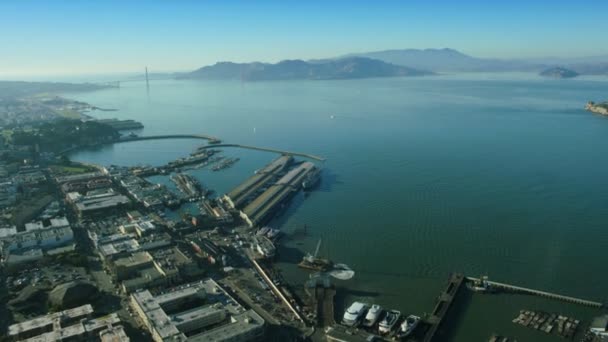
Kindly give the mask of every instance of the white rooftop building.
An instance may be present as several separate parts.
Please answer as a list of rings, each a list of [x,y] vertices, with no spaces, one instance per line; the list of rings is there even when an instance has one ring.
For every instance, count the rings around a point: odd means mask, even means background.
[[[73,232],[66,217],[65,218],[52,219],[48,222],[39,221],[26,224],[26,230],[18,233],[15,228],[4,229],[0,234],[0,254],[5,262],[11,264],[15,264],[40,259],[43,255],[43,251],[49,251],[56,248],[68,246],[73,244],[74,236]]]

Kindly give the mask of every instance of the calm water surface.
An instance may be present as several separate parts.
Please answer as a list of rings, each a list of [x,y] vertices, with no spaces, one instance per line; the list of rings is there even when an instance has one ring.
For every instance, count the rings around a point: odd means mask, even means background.
[[[117,108],[119,112],[93,112],[96,117],[131,118],[145,123],[142,134],[203,133],[221,137],[224,141],[282,148],[326,156],[321,186],[307,198],[299,195],[275,224],[290,234],[307,225],[307,236],[285,239],[280,265],[288,279],[301,283],[307,276],[295,266],[304,251],[311,251],[319,238],[323,239],[322,253],[353,268],[357,273],[354,279],[338,284],[347,288],[347,303],[356,298],[413,313],[429,312],[450,271],[460,271],[470,275],[488,274],[496,280],[597,300],[605,300],[608,275],[604,270],[608,245],[608,176],[608,119],[581,110],[587,100],[604,100],[608,94],[607,79],[546,80],[524,74],[496,75],[454,75],[420,78],[399,78],[344,81],[242,82],[153,81],[148,95],[142,82],[125,82],[120,89],[68,95],[100,107]],[[468,297],[458,309],[464,315],[444,328],[457,341],[483,341],[495,332],[517,337],[521,341],[559,341],[510,322],[521,308],[563,312],[587,319],[597,311],[525,296],[478,296]],[[202,142],[193,140],[169,140],[119,144],[92,151],[80,151],[71,158],[108,165],[160,164],[189,153]],[[202,182],[223,194],[276,156],[267,153],[227,149],[225,155],[242,157],[240,163],[222,172],[192,171]]]

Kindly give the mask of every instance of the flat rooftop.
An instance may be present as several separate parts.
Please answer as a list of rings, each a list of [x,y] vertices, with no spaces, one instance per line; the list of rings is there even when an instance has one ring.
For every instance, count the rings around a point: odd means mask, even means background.
[[[59,312],[53,313],[9,326],[8,331],[8,336],[16,336],[22,332],[40,328],[51,325],[58,319],[62,317],[64,318],[75,319],[86,316],[93,313],[93,309],[90,303],[82,306],[66,310]]]
[[[198,341],[223,341],[235,338],[253,329],[261,329],[265,323],[263,318],[251,310],[246,310],[239,304],[213,280],[209,278],[202,281],[185,285],[171,289],[165,293],[155,296],[148,291],[142,291],[131,294],[132,301],[143,311],[145,318],[153,328],[163,339],[167,338],[179,340]],[[199,298],[204,298],[205,304],[179,312],[173,313],[169,316],[162,307],[195,296]],[[186,336],[187,331],[181,331],[179,327],[188,327],[190,322],[207,322],[202,327],[209,326],[209,329],[192,336]],[[216,326],[214,324],[224,321],[229,316],[227,323]]]

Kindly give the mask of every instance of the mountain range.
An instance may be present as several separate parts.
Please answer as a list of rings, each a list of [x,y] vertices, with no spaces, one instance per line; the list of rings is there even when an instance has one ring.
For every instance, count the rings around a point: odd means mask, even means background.
[[[608,75],[608,56],[598,56],[578,58],[499,59],[474,57],[453,49],[445,48],[443,49],[408,49],[376,51],[350,54],[333,58],[314,60],[285,60],[274,64],[257,62],[247,63],[219,62],[213,65],[200,68],[191,72],[175,74],[174,77],[181,79],[238,79],[246,81],[308,79],[315,80],[366,78],[375,77],[422,76],[445,72],[500,72],[511,71],[536,72],[548,77],[556,77],[567,73],[555,73],[556,70],[568,71],[569,78],[578,75]]]

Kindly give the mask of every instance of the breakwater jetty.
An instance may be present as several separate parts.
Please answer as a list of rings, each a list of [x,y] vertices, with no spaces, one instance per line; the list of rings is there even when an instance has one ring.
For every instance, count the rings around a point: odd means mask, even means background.
[[[239,144],[223,144],[221,139],[213,136],[201,134],[172,134],[170,135],[133,136],[125,136],[115,140],[105,141],[89,146],[78,146],[69,148],[59,152],[60,155],[68,153],[84,147],[91,147],[103,145],[130,142],[150,140],[177,139],[195,139],[208,140],[210,145],[200,147],[198,151],[218,147],[234,147],[246,149],[270,152],[288,156],[296,156],[324,162],[326,159],[320,156],[312,154],[286,150],[249,145]]]
[[[253,150],[263,151],[276,153],[284,155],[301,157],[319,161],[325,161],[326,159],[320,156],[315,155],[311,154],[292,151],[276,149],[272,148],[261,147],[249,145],[237,144],[222,144],[217,144],[206,146],[201,147],[200,149],[219,147],[234,147]]]

